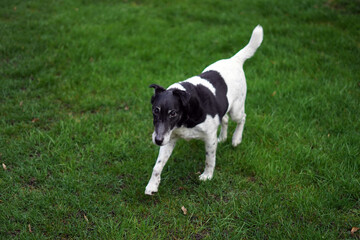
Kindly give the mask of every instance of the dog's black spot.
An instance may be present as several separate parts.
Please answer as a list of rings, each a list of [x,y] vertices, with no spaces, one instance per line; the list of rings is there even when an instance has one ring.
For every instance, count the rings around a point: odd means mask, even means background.
[[[205,121],[207,115],[214,117],[218,114],[220,121],[225,114],[228,108],[228,101],[226,96],[227,92],[227,87],[225,81],[217,71],[209,71],[202,73],[199,77],[208,81],[212,84],[215,89],[215,96],[208,88],[201,84],[195,85],[189,82],[182,82],[180,83],[186,90],[191,96],[185,109],[184,118],[182,124],[189,128],[195,127],[197,125]]]
[[[200,84],[195,85],[190,82],[179,82],[185,89],[185,91],[180,90],[175,88],[166,90],[161,86],[153,84],[149,86],[155,89],[155,93],[152,97],[151,101],[153,106],[153,121],[155,128],[155,133],[158,138],[162,137],[170,130],[177,126],[183,126],[188,128],[192,128],[205,121],[207,115],[214,117],[217,115],[221,120],[226,113],[229,104],[226,95],[228,90],[225,82],[219,72],[211,70],[200,74],[199,77],[209,82],[215,89],[215,95],[205,86]]]
[[[198,76],[208,81],[213,85],[216,90],[216,99],[218,104],[217,108],[218,108],[220,118],[222,118],[225,114],[228,108],[228,101],[226,96],[227,92],[227,86],[223,78],[222,77],[219,72],[211,70],[212,71],[206,71]]]

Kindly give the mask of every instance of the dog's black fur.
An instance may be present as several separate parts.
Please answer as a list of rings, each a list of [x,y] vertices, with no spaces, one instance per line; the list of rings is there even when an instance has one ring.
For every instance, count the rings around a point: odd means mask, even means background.
[[[160,146],[162,142],[164,133],[176,127],[174,126],[192,128],[205,121],[207,115],[214,117],[218,115],[221,120],[228,108],[228,101],[226,96],[227,92],[227,87],[225,81],[218,72],[212,70],[200,74],[199,77],[208,81],[214,86],[216,92],[215,96],[208,88],[200,84],[194,85],[189,82],[179,82],[187,90],[185,91],[174,88],[167,89],[155,84],[150,85],[150,87],[155,88],[155,94],[151,97],[151,102],[153,106],[153,122],[156,134],[155,142]]]

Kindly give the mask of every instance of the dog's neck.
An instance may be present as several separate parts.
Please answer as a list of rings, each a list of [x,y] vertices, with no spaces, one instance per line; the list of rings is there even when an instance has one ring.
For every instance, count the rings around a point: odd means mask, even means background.
[[[202,107],[201,106],[199,99],[196,97],[192,96],[190,99],[188,106],[184,109],[184,114],[181,122],[181,126],[185,126],[186,127],[191,128],[195,126],[200,122],[204,121],[204,111]]]

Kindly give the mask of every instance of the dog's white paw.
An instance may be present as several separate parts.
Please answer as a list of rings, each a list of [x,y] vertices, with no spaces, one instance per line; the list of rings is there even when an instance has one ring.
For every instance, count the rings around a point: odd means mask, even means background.
[[[213,176],[212,174],[204,173],[200,175],[199,178],[201,181],[211,180]]]
[[[240,137],[241,138],[236,139],[238,138],[234,138],[233,137],[232,142],[233,147],[235,147],[241,143],[242,142],[242,138]]]
[[[218,138],[218,143],[221,143],[226,141],[227,137],[228,136],[221,136],[221,134]]]
[[[158,186],[154,185],[156,184],[151,184],[149,183],[146,188],[145,190],[145,194],[148,195],[152,195],[157,192],[158,192]]]

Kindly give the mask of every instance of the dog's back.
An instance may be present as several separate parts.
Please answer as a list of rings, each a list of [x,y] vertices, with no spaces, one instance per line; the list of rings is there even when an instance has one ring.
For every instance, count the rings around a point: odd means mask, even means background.
[[[261,45],[263,38],[263,29],[259,24],[253,31],[249,42],[247,45],[231,58],[227,59],[220,60],[212,64],[205,68],[203,72],[205,72],[213,70],[219,72],[225,81],[228,87],[228,91],[227,96],[229,104],[228,108],[228,112],[230,111],[235,101],[244,101],[246,96],[246,89],[247,91],[245,76],[243,69],[243,65],[245,61],[253,56],[257,49]]]

